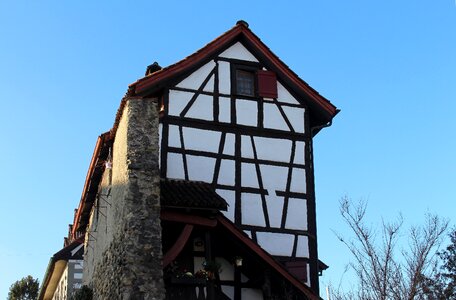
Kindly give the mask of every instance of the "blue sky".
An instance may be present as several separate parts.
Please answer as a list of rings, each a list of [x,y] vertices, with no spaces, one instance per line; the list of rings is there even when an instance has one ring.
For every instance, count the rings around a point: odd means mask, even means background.
[[[0,164],[2,168],[0,175],[1,200],[0,225],[4,229],[0,245],[0,298],[6,297],[10,283],[27,275],[42,278],[51,255],[60,249],[78,203],[97,136],[111,128],[118,105],[129,84],[143,76],[146,66],[157,60],[163,66],[173,63],[192,53],[233,26],[237,20],[244,19],[261,39],[302,78],[342,110],[331,127],[320,132],[315,139],[316,192],[320,258],[330,266],[321,280],[321,284],[338,283],[348,259],[347,253],[331,230],[348,233],[338,213],[338,200],[346,194],[354,199],[367,198],[369,202],[368,221],[374,223],[394,218],[400,212],[404,215],[406,226],[421,223],[427,210],[452,220],[455,211],[456,121],[453,115],[456,109],[456,3],[452,0],[431,1],[417,0],[391,1],[284,1],[278,6],[277,1],[234,1],[217,3],[213,1],[71,1],[16,1],[0,0],[0,127],[1,133]]]

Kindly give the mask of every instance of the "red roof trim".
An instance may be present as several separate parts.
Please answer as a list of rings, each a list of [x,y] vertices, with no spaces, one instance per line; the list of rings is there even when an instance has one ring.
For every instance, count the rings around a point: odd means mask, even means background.
[[[333,117],[337,114],[337,110],[335,106],[317,92],[301,79],[289,68],[251,31],[246,29],[244,32],[250,43],[251,41],[257,49],[265,55],[267,59],[271,61],[285,77],[289,78],[294,84],[303,90],[316,102],[323,108]]]
[[[168,211],[162,211],[160,219],[175,222],[186,223],[186,226],[193,226],[189,224],[202,225],[204,226],[207,221],[211,222],[214,226],[218,224],[222,226],[226,229],[248,247],[269,265],[311,300],[321,300],[321,298],[314,294],[314,293],[311,289],[296,278],[270,255],[257,244],[250,239],[245,233],[240,230],[229,220],[221,214],[217,215],[214,219],[209,219],[205,217],[174,212]],[[184,228],[184,229],[180,237],[189,235],[191,232],[191,228]],[[165,257],[167,257],[171,250],[166,253],[163,259],[163,268],[170,262],[167,260],[165,265]],[[182,249],[180,249],[179,253],[174,253],[176,254],[173,259],[179,254]],[[196,223],[195,220],[199,220]]]
[[[265,58],[271,65],[270,67],[280,75],[279,77],[287,78],[292,85],[303,93],[308,96],[310,100],[321,109],[329,120],[333,118],[338,112],[337,108],[300,78],[265,45],[245,24],[241,22],[234,27],[211,42],[193,54],[178,62],[141,79],[130,85],[129,90],[137,95],[144,95],[154,86],[160,88],[159,85],[164,83],[168,80],[189,70],[213,55],[220,51],[223,47],[227,46],[240,36],[253,48]]]
[[[100,153],[103,145],[106,140],[110,137],[110,132],[106,132],[98,137],[89,167],[87,174],[78,208],[75,214],[73,222],[72,233],[72,239],[77,239],[78,238],[76,234],[78,230],[78,226],[85,204],[86,206],[85,200],[94,172],[98,162]]]
[[[243,31],[244,26],[237,25],[233,28],[193,54],[182,60],[172,65],[154,73],[150,76],[145,77],[130,85],[134,90],[136,94],[140,94],[150,87],[173,77],[178,73],[184,72],[209,56],[214,54],[222,47],[233,41],[235,37]]]
[[[210,219],[203,217],[181,213],[173,211],[162,210],[160,216],[161,220],[190,224],[203,226],[208,227],[214,227],[217,225],[217,221],[212,219]]]
[[[310,290],[310,288],[305,285],[288,272],[284,267],[280,264],[269,254],[265,251],[258,245],[254,242],[241,231],[231,222],[222,215],[219,215],[215,218],[220,222],[218,223],[222,225],[228,230],[256,253],[267,263],[274,269],[291,283],[308,297],[312,300],[322,300]]]
[[[193,230],[194,226],[190,224],[186,224],[184,228],[174,244],[167,252],[167,253],[163,255],[163,268],[167,267],[180,253],[184,247],[188,240]]]

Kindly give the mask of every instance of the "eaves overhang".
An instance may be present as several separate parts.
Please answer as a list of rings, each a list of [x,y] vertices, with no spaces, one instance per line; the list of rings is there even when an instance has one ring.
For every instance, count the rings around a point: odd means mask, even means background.
[[[202,65],[233,44],[237,41],[241,42],[258,57],[267,68],[277,73],[277,77],[281,79],[299,95],[299,101],[310,108],[312,115],[311,117],[312,127],[326,124],[330,122],[339,111],[330,101],[321,95],[295,73],[276,55],[250,30],[246,22],[240,21],[234,27],[217,38],[193,54],[178,62],[155,72],[138,80],[130,85],[127,95],[129,96],[144,97],[155,96],[172,82]]]
[[[39,292],[38,296],[38,300],[51,300],[56,290],[61,277],[67,266],[68,261],[73,255],[72,250],[77,251],[76,247],[82,247],[83,239],[77,239],[70,244],[54,254],[50,259]],[[80,258],[82,258],[82,254],[79,254]]]
[[[72,238],[74,239],[78,238],[80,232],[84,232],[87,225],[91,209],[98,191],[98,186],[105,168],[105,161],[108,155],[110,147],[112,143],[111,132],[106,132],[98,137],[86,177],[80,201],[74,217],[72,231]]]

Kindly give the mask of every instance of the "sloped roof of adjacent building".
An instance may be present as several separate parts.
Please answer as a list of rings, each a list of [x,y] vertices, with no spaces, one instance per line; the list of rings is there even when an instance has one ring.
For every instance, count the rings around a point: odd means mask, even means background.
[[[38,297],[39,300],[47,299],[51,299],[56,289],[60,279],[69,259],[82,259],[84,250],[83,243],[82,239],[77,239],[64,248],[57,252],[51,257],[45,274],[41,286]]]

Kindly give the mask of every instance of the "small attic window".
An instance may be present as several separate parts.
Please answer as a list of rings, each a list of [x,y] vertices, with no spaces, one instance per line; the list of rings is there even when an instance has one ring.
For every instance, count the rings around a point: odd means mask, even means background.
[[[252,71],[237,69],[236,72],[236,94],[238,95],[251,96],[255,96],[255,73]]]
[[[269,71],[259,69],[259,65],[251,65],[237,64],[233,66],[235,71],[232,74],[232,80],[233,92],[237,95],[241,96],[254,97],[277,98],[278,94],[276,73]]]

